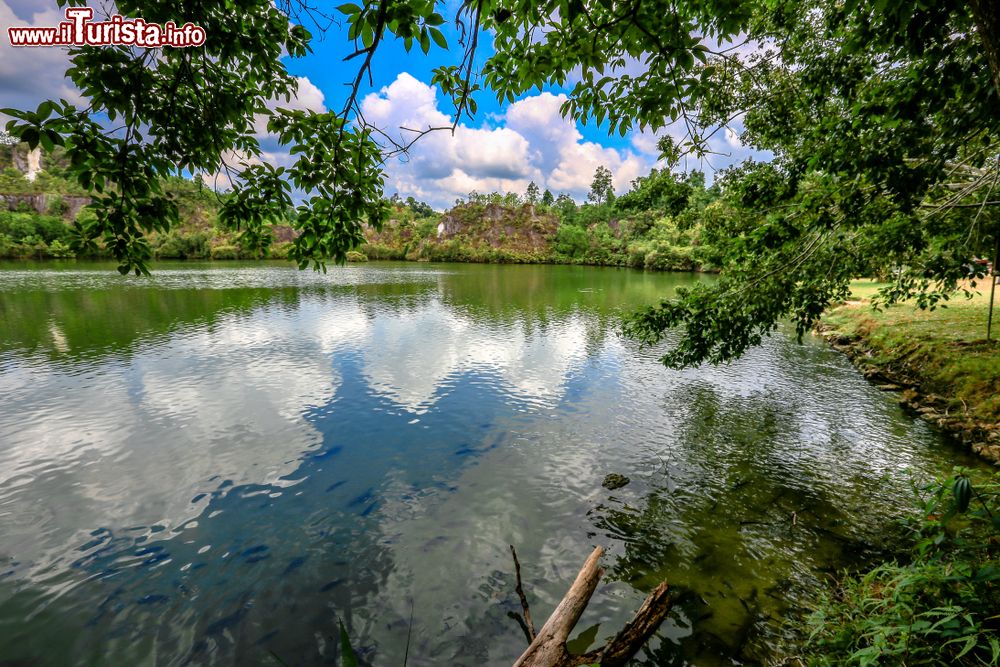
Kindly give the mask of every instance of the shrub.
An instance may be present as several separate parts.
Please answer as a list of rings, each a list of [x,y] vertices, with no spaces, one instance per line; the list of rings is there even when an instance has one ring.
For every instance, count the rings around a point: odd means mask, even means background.
[[[7,235],[3,233],[0,233],[0,258],[15,258],[19,256],[18,253],[19,246]]]
[[[65,201],[62,196],[56,196],[49,202],[48,209],[48,215],[60,217],[64,216],[69,209],[69,205]]]
[[[293,243],[289,241],[279,242],[271,244],[268,253],[268,257],[274,259],[288,259],[289,252],[293,245]]]
[[[835,593],[827,595],[808,621],[813,631],[805,648],[810,665],[866,665],[883,664],[930,665],[997,665],[1000,661],[1000,641],[997,636],[1000,595],[1000,472],[976,486],[963,470],[959,470],[955,476],[921,489],[920,515],[906,523],[914,538],[908,562],[887,562],[860,576],[847,576]]]
[[[587,232],[584,228],[573,225],[561,225],[557,231],[554,242],[554,251],[571,258],[579,258],[586,254],[590,247],[590,241]]]
[[[68,226],[64,222],[61,217],[51,216],[43,216],[33,215],[31,222],[34,228],[34,233],[42,238],[48,243],[58,240],[68,243],[70,231]]]
[[[364,253],[352,250],[347,252],[346,257],[347,262],[368,262],[368,258]]]
[[[232,245],[219,245],[211,248],[210,253],[211,260],[229,260],[238,259],[240,255],[240,248]]]
[[[182,259],[205,258],[209,256],[208,235],[201,232],[186,233],[180,232],[171,232],[159,238],[159,242],[154,249],[156,258]]]
[[[25,238],[35,234],[35,227],[30,217],[23,214],[6,212],[0,214],[0,232],[8,236],[15,242],[19,243]]]
[[[58,239],[54,239],[48,248],[48,253],[51,257],[61,259],[71,258],[75,257],[75,254],[68,244],[64,243]]]
[[[633,244],[628,247],[626,253],[626,264],[631,267],[640,268],[644,267],[646,257],[649,252],[649,247],[645,244]]]

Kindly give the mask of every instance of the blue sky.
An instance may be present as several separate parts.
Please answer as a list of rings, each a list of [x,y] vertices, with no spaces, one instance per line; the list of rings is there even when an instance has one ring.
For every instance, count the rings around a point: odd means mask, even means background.
[[[482,91],[477,98],[479,109],[474,120],[464,120],[455,134],[440,131],[421,138],[405,160],[394,160],[387,165],[387,192],[416,197],[442,210],[470,192],[511,191],[523,193],[531,180],[556,194],[567,193],[582,202],[598,165],[610,167],[618,193],[626,192],[630,182],[656,165],[655,137],[648,133],[609,136],[605,128],[564,120],[558,110],[568,90],[552,87],[541,91],[533,90],[512,104],[499,105],[490,91]],[[366,80],[361,96],[366,118],[388,131],[399,133],[398,127],[424,127],[449,123],[450,103],[428,84],[435,66],[458,63],[456,27],[449,21],[442,28],[454,51],[448,52],[434,46],[426,57],[417,46],[408,54],[400,41],[385,41],[374,58],[371,85]],[[286,60],[290,71],[301,79],[297,98],[274,105],[322,110],[342,108],[347,82],[354,78],[361,58],[344,63],[342,58],[352,51],[344,25],[331,25],[322,38],[315,26],[306,25],[316,35],[312,54],[304,58]],[[66,62],[62,49],[14,49],[7,44],[5,30],[0,38],[0,106],[33,107],[46,97],[76,97],[71,84],[62,77]],[[0,0],[0,30],[10,25],[56,25],[62,16],[54,0]],[[692,160],[679,168],[703,169],[711,180],[713,168],[722,168],[753,153],[740,145],[734,131],[719,133],[713,149],[729,156],[715,156],[708,165]],[[262,122],[258,127],[265,160],[278,164],[289,164],[292,158],[266,133]],[[481,65],[492,52],[489,33],[482,33],[476,64]],[[447,17],[454,14],[446,7],[438,10]]]

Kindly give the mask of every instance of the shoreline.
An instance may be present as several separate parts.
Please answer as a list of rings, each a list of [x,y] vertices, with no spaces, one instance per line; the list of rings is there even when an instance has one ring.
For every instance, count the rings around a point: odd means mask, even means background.
[[[902,360],[897,363],[879,363],[876,359],[880,352],[863,332],[849,332],[828,319],[829,311],[814,328],[815,333],[835,349],[843,353],[864,376],[867,380],[881,390],[898,394],[898,402],[905,410],[927,422],[955,440],[983,459],[996,465],[1000,465],[1000,422],[978,419],[971,415],[965,400],[958,398],[964,404],[961,414],[954,411],[946,398],[927,388],[928,379],[919,368]]]

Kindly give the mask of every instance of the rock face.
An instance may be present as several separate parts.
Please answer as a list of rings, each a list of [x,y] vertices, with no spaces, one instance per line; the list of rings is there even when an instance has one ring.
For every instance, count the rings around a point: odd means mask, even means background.
[[[73,219],[85,205],[90,204],[90,198],[85,196],[43,194],[5,195],[0,194],[0,205],[7,210],[15,211],[26,205],[30,209],[39,214],[45,214],[49,212],[51,206],[56,200],[61,199],[65,205],[64,218]]]
[[[540,214],[533,205],[529,204],[514,208],[492,203],[483,205],[473,203],[455,207],[443,216],[438,226],[438,239],[443,241],[458,239],[477,245],[485,245],[495,249],[543,252],[548,251],[550,240],[558,228],[558,220],[550,214]]]
[[[494,203],[473,202],[457,206],[441,216],[431,228],[427,219],[390,218],[379,232],[367,227],[364,234],[369,243],[394,250],[400,258],[463,261],[485,261],[476,257],[490,257],[490,261],[540,261],[550,256],[552,240],[558,228],[558,218],[554,215],[538,211],[535,206],[528,204],[512,207]]]
[[[27,153],[27,168],[24,173],[27,180],[33,182],[41,168],[41,151],[40,147],[37,147]]]
[[[13,147],[12,152],[12,163],[14,167],[23,174],[27,174],[29,170],[29,154],[35,151],[28,151],[26,145],[18,145]],[[40,156],[30,161],[35,162],[35,169],[40,168]]]

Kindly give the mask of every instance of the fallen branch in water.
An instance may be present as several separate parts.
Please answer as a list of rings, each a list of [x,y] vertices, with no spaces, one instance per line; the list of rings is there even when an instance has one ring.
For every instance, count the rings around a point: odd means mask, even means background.
[[[516,580],[516,592],[518,595],[522,606],[524,625],[529,643],[535,639],[536,634],[531,616],[528,602],[522,586],[520,563],[517,557],[516,551],[514,546],[510,544],[510,548],[515,566]]]
[[[624,667],[649,639],[666,617],[671,607],[667,583],[663,582],[648,596],[630,622],[602,648],[580,655],[571,655],[566,646],[566,642],[587,605],[604,571],[598,564],[604,552],[603,547],[596,547],[586,561],[564,597],[522,655],[515,663],[513,667],[579,667],[583,665],[599,665],[603,667]],[[520,585],[519,564],[514,553],[519,592],[526,619],[530,619],[526,598]]]

